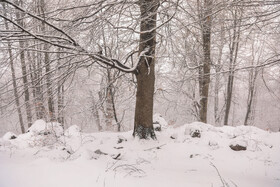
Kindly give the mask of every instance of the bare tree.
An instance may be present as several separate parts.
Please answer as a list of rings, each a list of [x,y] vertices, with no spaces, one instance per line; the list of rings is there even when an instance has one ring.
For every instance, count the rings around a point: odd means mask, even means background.
[[[25,106],[26,113],[28,126],[29,128],[32,124],[32,116],[30,102],[29,88],[28,81],[27,70],[25,52],[25,45],[24,41],[20,40],[19,41],[19,46],[21,51],[20,54],[20,58],[22,73],[22,77],[24,86]],[[16,11],[16,15],[17,23],[19,26],[24,27],[23,16],[24,16],[23,13],[17,12]],[[18,0],[16,1],[16,5],[18,5],[22,4],[22,1]]]
[[[155,57],[156,33],[157,12],[161,1],[157,0],[150,1],[142,0],[138,2],[140,9],[140,29],[139,54],[138,61],[132,68],[117,60],[109,58],[99,53],[92,53],[83,47],[73,38],[62,29],[54,25],[41,15],[38,16],[26,10],[17,4],[4,0],[3,2],[14,8],[19,13],[25,13],[26,17],[28,16],[44,24],[48,29],[52,29],[54,33],[57,33],[57,36],[38,34],[31,31],[25,28],[24,25],[18,24],[6,17],[1,15],[1,16],[13,24],[30,37],[50,45],[68,50],[68,53],[75,53],[80,55],[85,58],[82,62],[69,65],[68,66],[73,73],[79,67],[89,66],[95,62],[118,69],[119,70],[126,73],[135,73],[137,80],[137,90],[135,116],[135,129],[133,134],[142,138],[146,139],[150,137],[154,139],[155,137],[153,126],[153,99],[155,75],[154,77]],[[80,19],[78,17],[74,22],[84,21],[86,19],[91,19],[95,14],[91,16],[86,16]],[[105,8],[107,4],[104,5],[100,2],[92,5],[101,6]],[[118,5],[121,3],[115,3]]]
[[[14,94],[16,105],[19,120],[20,128],[22,133],[25,133],[25,129],[23,119],[21,110],[20,105],[19,95],[18,90],[16,79],[16,75],[14,65],[14,59],[12,51],[10,42],[7,43],[8,47],[8,51],[10,63],[10,65],[12,76],[12,81]],[[6,30],[9,30],[9,28],[7,20],[4,20],[4,22]],[[5,5],[3,4],[2,4],[4,11],[4,15],[7,16],[6,13]]]
[[[242,15],[243,11],[239,9],[241,8],[235,7],[232,13],[233,15],[233,30],[231,35],[231,30],[229,30],[230,43],[229,46],[230,51],[229,58],[229,73],[227,86],[226,103],[225,114],[224,121],[224,125],[228,125],[228,121],[230,110],[232,99],[233,90],[234,80],[234,75],[237,58],[238,54],[239,46],[240,34]]]

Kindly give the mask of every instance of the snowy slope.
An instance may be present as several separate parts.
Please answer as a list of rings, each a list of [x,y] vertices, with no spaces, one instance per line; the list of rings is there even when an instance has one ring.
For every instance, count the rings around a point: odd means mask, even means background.
[[[99,133],[81,133],[79,127],[75,126],[70,127],[62,136],[57,136],[60,131],[59,124],[54,124],[54,127],[43,128],[39,125],[40,129],[33,127],[31,131],[16,138],[9,140],[8,135],[0,140],[0,187],[110,187],[148,187],[152,186],[171,187],[208,187],[232,186],[245,187],[280,187],[280,133],[267,132],[254,127],[216,127],[206,124],[196,122],[175,128],[171,127],[164,127],[162,132],[157,132],[157,141],[149,140],[150,141],[140,140],[131,136],[132,132],[118,133],[103,132]],[[228,146],[237,144],[246,147],[246,151],[234,151]],[[195,132],[199,132],[200,138],[190,137]],[[50,129],[55,129],[55,132],[47,133]]]

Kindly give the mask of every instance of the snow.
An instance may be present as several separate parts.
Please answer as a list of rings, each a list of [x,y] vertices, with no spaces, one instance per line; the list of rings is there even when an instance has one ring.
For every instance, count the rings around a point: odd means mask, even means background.
[[[163,130],[167,128],[168,127],[168,123],[166,121],[162,116],[161,114],[157,113],[153,115],[154,127],[154,128],[159,127],[160,127],[161,130]]]
[[[7,132],[2,138],[3,140],[8,141],[8,140],[13,139],[17,137],[17,135],[11,132]]]
[[[75,136],[80,136],[81,135],[81,131],[80,127],[76,125],[73,125],[69,127],[64,133],[64,135],[68,137]]]
[[[261,187],[265,186],[274,187],[280,187],[280,133],[267,132],[257,128],[241,126],[235,127],[215,127],[211,125],[197,122],[177,127],[167,127],[164,131],[156,132],[157,140],[141,140],[132,137],[132,131],[117,133],[108,132],[92,133],[82,133],[78,126],[72,126],[59,136],[40,134],[50,127],[42,121],[37,121],[30,129],[28,133],[20,135],[15,139],[6,139],[0,138],[0,187],[75,187],[79,186],[86,187],[130,187],[155,186],[168,187],[173,186],[177,187],[228,186],[249,187],[247,186]],[[237,144],[248,147],[246,151],[234,151],[228,146]],[[200,138],[192,138],[191,134],[196,130],[200,132]],[[60,124],[56,124],[51,129],[59,129]]]
[[[36,120],[32,126],[26,131],[35,134],[49,134],[53,134],[57,136],[61,136],[63,133],[63,129],[61,124],[57,122],[51,122],[47,123],[43,120]]]

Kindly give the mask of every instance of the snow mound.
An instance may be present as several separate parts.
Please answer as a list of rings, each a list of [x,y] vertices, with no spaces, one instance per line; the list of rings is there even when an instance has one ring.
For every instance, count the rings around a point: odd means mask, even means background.
[[[164,129],[167,129],[168,128],[168,124],[165,119],[160,115],[162,114],[157,113],[153,115],[153,121],[155,130],[160,131]]]
[[[65,131],[64,135],[68,137],[74,136],[78,136],[81,135],[81,131],[80,127],[77,126],[77,125],[73,125],[71,126],[66,130]]]
[[[59,142],[63,141],[59,139],[63,134],[63,129],[61,124],[56,122],[51,122],[47,123],[43,120],[38,120],[33,123],[33,124],[27,131],[26,133],[18,135],[14,140],[12,139],[11,141],[11,137],[14,135],[12,133],[8,133],[1,139],[3,139],[1,145],[2,143],[3,145],[3,140],[9,140],[9,144],[17,149],[24,149],[32,147],[52,146],[58,142]],[[7,141],[4,143],[7,144]]]
[[[17,137],[17,135],[11,132],[8,132],[1,138],[6,141],[13,139],[16,139]]]
[[[58,137],[61,137],[59,136],[63,135],[63,128],[61,124],[57,122],[51,122],[47,123],[43,120],[36,120],[33,124],[27,131],[28,132],[38,135],[45,135],[52,134]]]
[[[199,132],[199,133],[203,132],[212,131],[216,131],[216,129],[211,125],[200,122],[195,122],[193,123],[184,125],[186,126],[185,131],[185,135],[191,135],[191,137],[194,133]]]

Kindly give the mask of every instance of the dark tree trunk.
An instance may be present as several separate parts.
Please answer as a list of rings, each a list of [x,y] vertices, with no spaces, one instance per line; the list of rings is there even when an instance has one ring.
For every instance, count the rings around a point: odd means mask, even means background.
[[[207,114],[208,96],[210,80],[210,68],[211,60],[210,56],[211,50],[211,21],[212,17],[211,14],[212,4],[212,0],[204,0],[202,26],[202,35],[203,55],[203,61],[202,66],[200,70],[200,82],[199,80],[200,86],[200,116],[200,121],[206,123],[207,123]]]
[[[147,139],[151,137],[152,139],[156,139],[153,126],[153,100],[154,92],[155,74],[154,70],[155,66],[155,57],[156,35],[156,31],[157,11],[159,4],[160,0],[140,0],[141,22],[140,29],[141,31],[140,36],[139,51],[139,55],[144,51],[148,49],[147,56],[140,57],[140,62],[138,67],[138,71],[136,75],[137,82],[136,105],[135,111],[134,130],[133,135],[137,136],[141,139]]]

